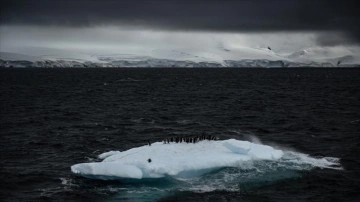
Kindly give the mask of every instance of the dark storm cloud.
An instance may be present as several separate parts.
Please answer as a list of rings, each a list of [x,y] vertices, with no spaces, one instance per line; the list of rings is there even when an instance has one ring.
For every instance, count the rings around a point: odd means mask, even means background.
[[[360,38],[359,31],[359,14],[355,0],[117,0],[31,0],[1,0],[0,24],[7,24],[74,26],[117,25],[125,25],[178,30],[221,31],[295,31],[312,31],[335,30],[344,31],[352,34],[352,38]]]

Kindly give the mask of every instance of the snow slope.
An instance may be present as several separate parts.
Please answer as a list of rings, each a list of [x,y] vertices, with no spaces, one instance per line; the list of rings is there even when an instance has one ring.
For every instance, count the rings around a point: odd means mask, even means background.
[[[68,52],[60,52],[56,55],[44,55],[36,57],[13,53],[8,53],[0,52],[0,66],[5,67],[16,67],[20,66],[23,67],[27,66],[32,67],[300,67],[304,66],[307,67],[311,66],[318,67],[340,67],[344,66],[355,67],[360,66],[360,50],[341,47],[314,47],[306,49],[289,54],[279,54],[267,48],[235,47],[228,48],[220,47],[205,49],[157,49],[149,51],[140,51],[136,53],[108,54],[109,55],[93,54],[91,55],[82,53]]]
[[[1,60],[14,61],[28,61],[33,62],[42,60],[42,58],[40,57],[30,56],[22,54],[13,53],[5,52],[0,52],[0,58]]]
[[[314,48],[310,48],[295,52],[289,55],[285,56],[287,58],[295,62],[302,63],[310,64],[313,63],[329,63],[333,65],[333,66],[350,65],[356,65],[360,64],[360,52],[347,49],[343,47],[312,47]]]

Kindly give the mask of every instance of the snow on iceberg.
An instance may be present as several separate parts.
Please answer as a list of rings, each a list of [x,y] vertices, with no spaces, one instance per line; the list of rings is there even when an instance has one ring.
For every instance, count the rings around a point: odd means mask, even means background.
[[[201,141],[197,143],[176,143],[164,144],[161,142],[154,143],[150,146],[148,145],[131,149],[123,152],[113,151],[101,154],[99,158],[104,160],[102,162],[84,163],[74,165],[70,168],[75,174],[90,178],[107,180],[114,179],[129,178],[133,179],[154,178],[160,178],[168,176],[176,178],[189,178],[199,176],[217,169],[232,167],[238,167],[249,162],[266,161],[287,161],[299,164],[303,163],[302,159],[306,159],[305,163],[315,166],[319,160],[321,163],[320,167],[331,168],[338,165],[338,162],[332,161],[325,159],[313,159],[304,154],[291,153],[294,157],[289,159],[289,155],[285,155],[284,151],[265,145],[257,144],[246,141],[241,141],[233,139],[219,141]]]

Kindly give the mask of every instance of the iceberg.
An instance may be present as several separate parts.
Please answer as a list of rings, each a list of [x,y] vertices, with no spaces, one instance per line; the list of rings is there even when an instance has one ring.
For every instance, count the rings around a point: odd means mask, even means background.
[[[232,139],[217,141],[204,140],[196,143],[163,143],[159,142],[144,146],[138,147],[125,151],[111,151],[99,155],[100,162],[81,163],[71,166],[71,171],[77,175],[92,179],[109,180],[120,180],[122,183],[108,183],[103,187],[95,187],[99,189],[110,190],[114,194],[114,200],[140,201],[157,201],[164,197],[172,195],[177,192],[184,192],[204,193],[216,191],[239,192],[242,188],[257,187],[273,183],[277,181],[300,177],[304,171],[315,169],[326,169],[343,170],[339,158],[329,157],[313,157],[309,155],[287,149],[277,149],[270,146]]]
[[[261,161],[265,160],[270,161],[276,161],[283,157],[283,151],[275,149],[269,146],[257,144],[245,141],[241,141],[233,139],[218,141],[205,140],[195,143],[173,143],[165,144],[161,142],[157,142],[152,144],[131,149],[123,152],[117,151],[113,151],[101,154],[99,158],[104,160],[100,162],[82,163],[71,166],[72,173],[86,177],[105,180],[127,178],[135,179],[152,178],[160,178],[168,176],[179,178],[189,178],[199,176],[217,169],[229,167],[237,167],[241,164],[248,161]]]

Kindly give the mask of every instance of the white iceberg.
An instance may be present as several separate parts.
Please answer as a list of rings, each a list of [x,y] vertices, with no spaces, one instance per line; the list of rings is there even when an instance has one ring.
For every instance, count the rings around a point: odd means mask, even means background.
[[[326,157],[324,158],[312,158],[305,154],[279,150],[269,146],[243,141],[233,139],[216,141],[203,140],[197,143],[175,143],[165,144],[161,142],[154,143],[150,146],[148,145],[131,149],[123,152],[117,151],[105,152],[98,157],[104,161],[100,162],[84,163],[74,165],[70,168],[75,174],[90,178],[108,180],[114,179],[129,178],[134,179],[171,177],[178,178],[188,178],[200,176],[206,173],[222,168],[237,168],[255,162],[275,162],[279,164],[284,163],[288,164],[303,165],[314,167],[337,169],[341,169],[339,159]]]
[[[236,167],[243,162],[251,160],[267,160],[271,161],[280,159],[283,155],[282,151],[271,147],[233,139],[221,141],[201,141],[197,143],[175,143],[165,144],[161,142],[154,143],[150,146],[148,145],[131,149],[123,152],[113,151],[102,154],[98,157],[104,160],[101,162],[75,164],[71,168],[73,173],[87,177],[101,179],[132,178],[136,179],[149,178],[159,178],[167,176],[180,177],[190,177],[197,176],[216,169],[227,167]]]

